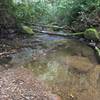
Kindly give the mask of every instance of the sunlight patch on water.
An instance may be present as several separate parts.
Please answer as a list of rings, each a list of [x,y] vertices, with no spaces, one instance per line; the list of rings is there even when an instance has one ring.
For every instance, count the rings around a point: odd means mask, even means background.
[[[40,75],[40,78],[43,80],[54,80],[55,76],[56,78],[58,73],[56,72],[58,72],[58,68],[59,66],[58,62],[54,61],[53,62],[49,62],[47,65],[48,69],[48,71],[42,75]]]

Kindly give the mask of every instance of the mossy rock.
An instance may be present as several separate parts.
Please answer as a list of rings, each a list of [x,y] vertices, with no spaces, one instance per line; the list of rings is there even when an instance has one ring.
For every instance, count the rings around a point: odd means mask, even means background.
[[[22,32],[30,35],[33,35],[34,33],[31,27],[29,27],[24,25],[20,26],[22,27]]]
[[[67,60],[69,67],[69,69],[74,70],[77,72],[82,73],[86,73],[87,72],[94,67],[94,65],[87,57],[73,56],[69,56],[69,58]]]
[[[86,31],[84,33],[84,37],[87,39],[96,41],[100,40],[100,33],[98,32],[97,31],[97,30],[93,28],[88,28],[90,29],[86,29]]]

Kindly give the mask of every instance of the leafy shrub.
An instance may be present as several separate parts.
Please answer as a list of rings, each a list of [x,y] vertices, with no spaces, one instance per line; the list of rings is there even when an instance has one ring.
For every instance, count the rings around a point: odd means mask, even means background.
[[[38,0],[35,2],[28,2],[28,4],[27,4],[24,2],[18,3],[15,5],[15,9],[14,10],[17,20],[17,21],[22,22],[32,22],[30,23],[35,22],[40,21],[40,20],[42,17],[43,16],[46,14],[47,9],[45,8],[47,8],[45,2],[41,1],[42,0]]]
[[[16,17],[18,23],[21,22],[29,22],[31,23],[36,22],[40,23],[40,22],[48,24],[46,23],[54,23],[63,25],[64,24],[69,24],[74,20],[81,14],[79,13],[86,12],[90,13],[91,11],[91,9],[96,8],[100,6],[100,0],[19,0],[21,2],[17,2],[18,0],[13,0],[16,1],[14,5],[13,3],[13,11]],[[9,6],[9,1],[8,4]]]

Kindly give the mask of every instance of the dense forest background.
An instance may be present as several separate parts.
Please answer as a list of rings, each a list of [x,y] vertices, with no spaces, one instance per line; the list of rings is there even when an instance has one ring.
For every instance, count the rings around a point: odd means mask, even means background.
[[[1,0],[0,3],[0,34],[3,33],[9,33],[9,31],[8,29],[12,27],[15,28],[15,27],[20,25],[20,23],[24,23],[31,24],[36,23],[40,24],[40,23],[48,25],[47,24],[62,26],[65,26],[66,28],[70,27],[71,31],[75,32],[78,31],[83,31],[87,28],[92,27],[99,27],[100,19],[100,1],[98,0]]]
[[[94,19],[90,17],[95,17],[95,18],[99,17],[100,1],[98,0],[2,0],[4,1],[0,1],[0,11],[1,9],[0,18],[0,26],[8,26],[15,23],[14,21],[16,21],[17,25],[19,23],[29,22],[27,23],[40,23],[47,24],[49,23],[61,25],[69,25],[74,24],[77,19],[79,23],[80,22],[84,22],[84,24],[89,23],[89,21],[92,26],[95,23],[91,21],[90,20]],[[97,10],[97,17],[95,14]],[[98,19],[99,21],[99,18]]]

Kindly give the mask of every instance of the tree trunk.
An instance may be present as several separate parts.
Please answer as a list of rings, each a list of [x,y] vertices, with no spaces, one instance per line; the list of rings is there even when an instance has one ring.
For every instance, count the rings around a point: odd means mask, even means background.
[[[11,13],[12,11],[12,7],[13,1],[11,0],[0,0],[0,37],[4,36],[9,35],[9,30],[10,28],[15,26],[15,20]]]

